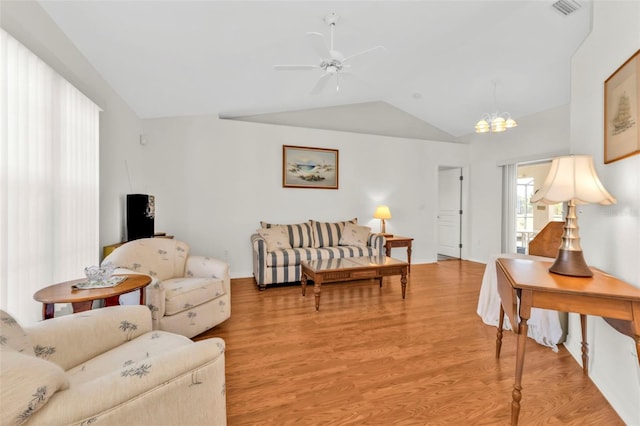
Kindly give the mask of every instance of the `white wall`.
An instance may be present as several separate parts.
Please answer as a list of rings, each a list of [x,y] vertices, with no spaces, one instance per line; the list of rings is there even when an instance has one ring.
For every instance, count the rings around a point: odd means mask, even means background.
[[[525,117],[515,117],[518,122],[518,128],[498,134],[472,134],[462,139],[471,143],[470,192],[471,231],[469,259],[486,263],[491,255],[501,253],[502,185],[502,168],[498,165],[549,158],[549,154],[569,153],[569,106],[565,105]]]
[[[468,166],[469,145],[407,139],[226,120],[221,120],[214,116],[201,116],[145,120],[144,129],[148,142],[139,158],[128,158],[127,150],[117,150],[116,165],[128,161],[133,185],[156,196],[156,230],[165,231],[189,242],[194,253],[211,255],[228,260],[234,277],[252,276],[250,236],[258,227],[261,220],[279,223],[296,223],[312,219],[324,221],[343,220],[357,217],[360,223],[379,231],[379,221],[371,218],[377,204],[390,205],[393,218],[387,221],[387,232],[414,237],[412,263],[436,262],[437,171],[439,165]],[[339,149],[339,190],[282,188],[282,144]],[[110,189],[123,195],[130,190],[126,185],[118,184]],[[395,249],[394,257],[406,259],[405,250]]]
[[[599,2],[594,3],[592,32],[572,59],[571,144],[571,153],[592,155],[599,175],[604,185],[618,201],[614,206],[589,205],[578,208],[581,243],[587,262],[640,288],[640,154],[608,164],[603,164],[604,123],[604,81],[633,54],[640,48],[640,1]],[[640,425],[640,370],[633,340],[616,332],[598,317],[589,317],[588,328],[588,340],[590,344],[590,376],[605,396],[627,424]],[[580,361],[580,328],[576,318],[572,315],[567,345],[576,359]]]
[[[101,246],[119,240],[121,233],[112,231],[119,228],[122,220],[120,212],[114,212],[114,207],[119,205],[119,193],[113,191],[127,179],[123,164],[118,163],[116,150],[126,150],[132,157],[141,152],[137,147],[137,141],[142,129],[142,123],[135,114],[102,78],[51,19],[36,1],[3,1],[1,5],[0,24],[6,31],[32,51],[103,109],[100,115],[100,238]],[[100,247],[96,247],[95,262],[100,261],[102,251]]]

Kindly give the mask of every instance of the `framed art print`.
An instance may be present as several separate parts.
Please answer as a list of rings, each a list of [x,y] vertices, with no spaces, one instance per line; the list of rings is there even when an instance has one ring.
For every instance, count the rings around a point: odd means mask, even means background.
[[[331,189],[338,189],[338,150],[334,149],[304,147],[283,145],[283,187],[300,188]]]
[[[640,49],[621,66],[605,81],[604,130],[604,164],[609,163],[640,153],[640,134],[638,127],[640,120],[639,104],[640,100]]]

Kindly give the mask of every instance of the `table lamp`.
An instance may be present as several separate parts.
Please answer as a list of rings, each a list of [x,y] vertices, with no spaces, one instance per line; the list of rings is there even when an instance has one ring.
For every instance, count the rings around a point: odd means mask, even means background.
[[[386,234],[385,218],[386,219],[390,219],[391,215],[389,207],[385,205],[381,205],[376,208],[373,217],[381,220],[381,234],[385,236],[393,236],[390,234]]]
[[[531,198],[531,203],[555,204],[561,202],[568,202],[568,208],[561,243],[556,260],[549,270],[553,273],[564,275],[580,277],[590,277],[594,275],[586,263],[580,245],[579,230],[575,208],[576,204],[598,203],[604,205],[614,204],[616,200],[604,187],[599,179],[591,155],[572,155],[554,158],[548,175],[542,186]]]

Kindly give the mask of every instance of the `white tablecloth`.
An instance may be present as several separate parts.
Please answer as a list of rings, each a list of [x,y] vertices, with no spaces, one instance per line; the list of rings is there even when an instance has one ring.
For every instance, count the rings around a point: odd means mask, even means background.
[[[518,254],[501,254],[491,256],[485,270],[478,301],[477,312],[484,323],[497,327],[499,322],[500,306],[500,299],[497,288],[497,273],[495,262],[497,258],[525,258],[537,260],[553,261],[554,259],[543,257]],[[557,344],[562,342],[566,336],[566,314],[544,309],[532,308],[530,318],[528,322],[528,336],[540,344],[551,348],[557,352]],[[511,325],[505,314],[503,329],[512,330]]]

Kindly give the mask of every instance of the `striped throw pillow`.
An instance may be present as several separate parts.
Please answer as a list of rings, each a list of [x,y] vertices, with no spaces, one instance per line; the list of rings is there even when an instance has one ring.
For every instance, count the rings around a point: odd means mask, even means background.
[[[357,217],[349,221],[335,222],[321,222],[310,220],[313,231],[314,246],[315,248],[326,247],[335,247],[339,246],[339,243],[345,224],[350,223],[357,224]]]
[[[262,228],[269,228],[279,226],[287,229],[289,236],[289,241],[292,248],[296,248],[313,247],[313,235],[311,225],[309,222],[296,224],[273,224],[261,221],[260,223]]]

